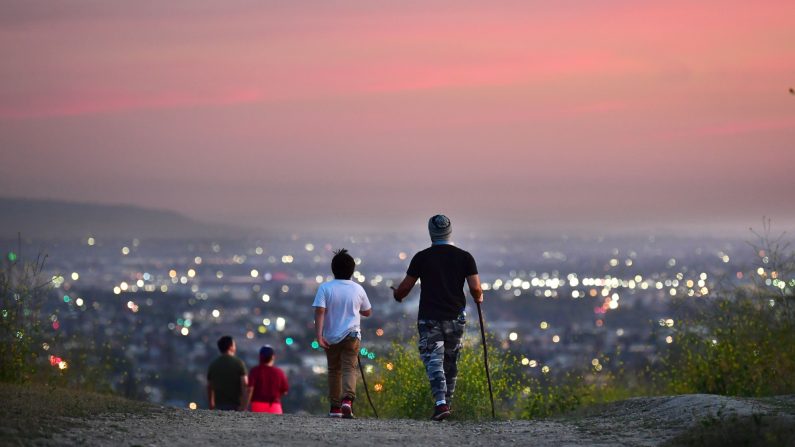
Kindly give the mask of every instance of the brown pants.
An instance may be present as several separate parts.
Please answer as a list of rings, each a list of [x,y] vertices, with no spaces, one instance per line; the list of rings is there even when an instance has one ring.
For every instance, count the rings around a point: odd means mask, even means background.
[[[357,358],[359,353],[360,341],[358,338],[349,337],[338,343],[331,345],[326,351],[328,368],[329,401],[332,406],[339,407],[343,398],[347,397],[353,400],[356,396],[357,364]]]

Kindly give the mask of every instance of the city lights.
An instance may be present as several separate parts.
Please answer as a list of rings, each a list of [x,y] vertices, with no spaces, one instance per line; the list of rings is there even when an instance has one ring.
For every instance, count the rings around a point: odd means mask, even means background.
[[[66,256],[43,276],[57,286],[45,333],[50,344],[37,343],[43,356],[60,351],[54,335],[63,330],[69,338],[90,321],[99,328],[96,341],[113,346],[123,342],[130,348],[124,353],[143,371],[162,371],[173,366],[192,381],[204,376],[211,357],[218,354],[214,344],[222,334],[233,335],[248,369],[261,345],[282,346],[278,361],[298,380],[315,380],[314,374],[326,374],[326,359],[314,332],[311,303],[319,285],[333,278],[328,266],[334,245],[312,234],[313,243],[301,235],[289,241],[227,241],[215,251],[209,242],[194,241],[153,244],[142,238],[140,248],[130,245],[129,259],[119,256],[118,247],[109,242],[91,251],[91,258],[77,261]],[[484,255],[481,279],[488,296],[485,306],[488,325],[498,339],[494,348],[514,357],[521,374],[539,380],[554,380],[572,371],[582,372],[588,383],[600,384],[621,369],[644,365],[683,343],[678,334],[688,326],[674,319],[677,300],[698,300],[715,291],[728,270],[729,279],[749,288],[757,284],[779,295],[795,287],[795,279],[770,257],[767,265],[752,252],[749,257],[766,268],[747,267],[744,275],[724,263],[723,256],[730,256],[736,265],[753,265],[725,247],[704,247],[702,257],[687,245],[670,250],[668,245],[641,242],[632,249],[623,246],[614,253],[612,244],[595,242],[597,254],[582,254],[556,239],[561,249],[540,248],[536,243],[496,241],[492,251],[473,238],[471,249]],[[371,300],[385,305],[373,317],[360,320],[365,347],[360,347],[362,365],[374,378],[370,390],[390,395],[390,380],[402,380],[406,363],[391,350],[395,341],[416,356],[416,346],[406,341],[416,334],[416,308],[421,291],[417,286],[408,299],[412,308],[392,302],[390,286],[399,284],[415,248],[408,244],[392,248],[390,240],[375,238],[368,243],[359,237],[351,252],[360,257],[352,279],[364,286]],[[162,382],[146,374],[136,376],[154,399],[164,398]],[[468,323],[464,349],[478,349],[477,320]],[[59,358],[50,368],[73,375],[77,366]],[[197,410],[202,395],[190,394],[178,405]],[[188,361],[176,366],[167,362],[168,353],[181,353]],[[763,304],[779,306],[781,302],[765,297]],[[152,337],[168,328],[169,337]],[[474,310],[468,298],[467,312]],[[617,358],[617,351],[630,354]]]

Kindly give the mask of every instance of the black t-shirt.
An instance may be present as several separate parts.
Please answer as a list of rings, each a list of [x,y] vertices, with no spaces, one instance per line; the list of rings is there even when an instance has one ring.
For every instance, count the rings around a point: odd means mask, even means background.
[[[215,394],[215,401],[216,405],[232,405],[239,406],[242,392],[241,377],[246,376],[246,369],[244,363],[239,358],[229,355],[221,355],[211,363],[208,371],[207,378],[212,384]]]
[[[417,253],[412,259],[407,271],[407,275],[421,280],[421,293],[418,318],[436,320],[454,320],[464,310],[466,303],[463,287],[467,276],[478,274],[476,262],[470,253],[452,245],[434,245]]]

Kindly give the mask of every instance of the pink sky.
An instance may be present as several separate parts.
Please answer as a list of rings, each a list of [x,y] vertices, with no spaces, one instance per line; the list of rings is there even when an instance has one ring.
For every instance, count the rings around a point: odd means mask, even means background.
[[[0,195],[132,204],[170,209],[213,221],[283,227],[367,227],[419,221],[438,211],[481,228],[511,226],[531,229],[563,226],[691,226],[695,228],[757,224],[764,214],[782,222],[795,222],[795,99],[787,90],[795,85],[795,3],[790,1],[652,2],[620,1],[592,2],[315,2],[51,2],[9,1],[0,6]]]

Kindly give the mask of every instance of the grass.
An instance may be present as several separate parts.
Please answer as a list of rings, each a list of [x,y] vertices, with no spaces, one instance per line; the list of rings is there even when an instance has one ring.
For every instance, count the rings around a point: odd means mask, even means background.
[[[146,416],[160,411],[160,407],[143,402],[133,401],[110,395],[37,385],[23,385],[0,383],[0,438],[3,444],[26,444],[35,439],[51,439],[60,432],[81,423],[75,419],[105,415],[131,415]]]

